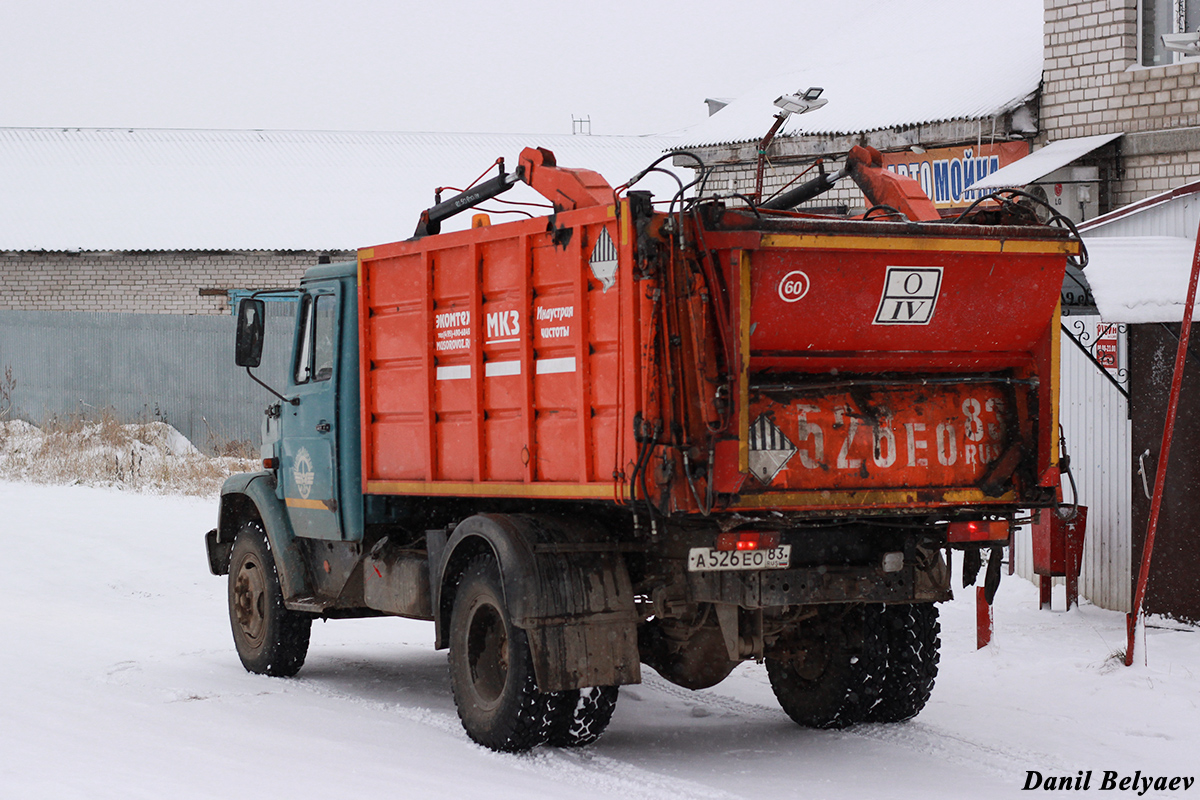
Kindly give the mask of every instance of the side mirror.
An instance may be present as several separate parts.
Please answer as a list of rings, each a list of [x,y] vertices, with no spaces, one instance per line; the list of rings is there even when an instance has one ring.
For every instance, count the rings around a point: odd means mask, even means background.
[[[265,330],[264,300],[247,298],[239,302],[235,350],[235,364],[240,367],[255,368],[260,366]]]

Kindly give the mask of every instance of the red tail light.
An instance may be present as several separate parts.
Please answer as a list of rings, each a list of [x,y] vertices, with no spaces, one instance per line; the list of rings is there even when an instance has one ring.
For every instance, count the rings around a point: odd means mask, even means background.
[[[1007,541],[1009,537],[1009,526],[1007,520],[978,520],[976,521],[965,521],[951,522],[948,527],[948,541],[952,543],[960,542]]]
[[[717,551],[748,550],[773,550],[779,546],[780,538],[779,532],[735,532],[718,534],[716,546]]]

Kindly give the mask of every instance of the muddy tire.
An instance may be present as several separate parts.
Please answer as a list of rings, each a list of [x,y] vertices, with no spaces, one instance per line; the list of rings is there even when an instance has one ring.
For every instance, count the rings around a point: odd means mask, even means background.
[[[547,737],[547,744],[560,747],[577,747],[589,745],[599,739],[607,727],[615,710],[619,689],[615,686],[604,686],[554,693],[554,705]]]
[[[449,656],[451,685],[460,720],[471,739],[490,749],[506,752],[524,751],[546,742],[557,707],[556,696],[538,692],[526,633],[512,624],[504,601],[500,573],[493,558],[488,555],[475,557],[465,569],[455,595],[450,625]]]
[[[813,728],[839,729],[865,720],[870,709],[877,704],[882,688],[885,664],[880,610],[879,606],[861,606],[847,612],[843,618],[825,625],[820,635],[809,639],[800,658],[766,657],[765,662],[771,686],[783,710],[798,724]]]
[[[305,661],[310,639],[311,616],[288,610],[285,606],[273,556],[266,536],[259,522],[249,520],[239,529],[231,553],[228,580],[228,604],[234,643],[243,666],[250,672],[280,677],[290,677],[297,673]]]
[[[885,607],[883,617],[887,656],[882,689],[878,700],[868,713],[867,721],[892,723],[904,721],[914,717],[923,709],[931,694],[938,668],[940,643],[937,606],[930,604],[895,605]]]

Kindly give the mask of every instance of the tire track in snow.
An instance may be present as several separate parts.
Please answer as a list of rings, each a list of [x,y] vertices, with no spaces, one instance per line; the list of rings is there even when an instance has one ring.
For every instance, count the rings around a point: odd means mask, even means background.
[[[587,749],[578,750],[543,748],[521,755],[494,753],[472,743],[463,731],[456,714],[385,700],[372,700],[355,693],[330,687],[323,679],[300,678],[294,684],[316,694],[403,717],[410,721],[433,727],[524,772],[542,773],[553,779],[605,792],[668,800],[682,796],[719,799],[737,797],[722,790],[655,773]],[[894,724],[859,724],[840,731],[813,732],[871,742],[982,771],[1005,779],[1024,773],[1030,763],[1042,764],[1047,769],[1071,771],[1068,765],[1043,752],[1002,746],[946,732],[919,721]],[[647,671],[640,685],[631,686],[623,691],[645,691],[648,696],[683,702],[693,708],[709,709],[714,714],[777,722],[786,717],[781,709],[743,701],[723,694],[688,690]],[[395,681],[397,673],[372,662],[355,661],[342,664],[361,679]]]
[[[461,727],[457,715],[391,700],[372,699],[352,690],[335,688],[330,685],[331,680],[351,680],[358,684],[365,680],[384,684],[397,682],[400,677],[395,670],[374,662],[356,660],[341,662],[338,674],[327,677],[299,677],[291,679],[287,684],[325,698],[348,702],[354,705],[376,711],[380,711],[400,716],[408,720],[432,727],[449,734],[461,733]]]
[[[743,797],[716,788],[646,770],[624,761],[601,755],[586,749],[575,750],[569,749],[540,748],[528,754],[505,757],[517,761],[516,767],[523,770],[533,767],[533,771],[544,772],[554,776],[556,780],[628,797],[646,798],[654,800],[677,800],[681,798],[703,798],[707,800],[732,800]],[[505,754],[494,753],[499,758]]]
[[[905,723],[885,724],[860,724],[839,732],[843,735],[895,746],[957,764],[984,770],[1001,778],[1010,778],[1015,774],[1024,775],[1030,764],[1042,764],[1042,768],[1074,774],[1075,768],[1045,752],[1008,747],[985,741],[978,741],[936,729],[932,726],[915,721]]]
[[[288,685],[328,699],[348,702],[359,707],[392,715],[439,730],[489,758],[525,773],[543,776],[555,782],[611,794],[615,796],[645,798],[649,800],[677,800],[682,797],[709,800],[733,800],[741,797],[720,789],[650,771],[621,760],[598,754],[589,749],[566,749],[540,747],[528,753],[512,754],[494,752],[475,743],[468,738],[456,714],[388,700],[370,699],[352,691],[335,688],[324,678],[299,678],[289,680]],[[367,661],[352,661],[340,665],[351,670],[355,679],[396,681],[397,675],[395,671]]]
[[[998,746],[993,743],[965,738],[914,720],[906,723],[888,724],[863,723],[838,731],[827,731],[830,735],[856,738],[895,747],[973,768],[982,769],[1006,779],[1014,774],[1024,774],[1030,764],[1042,764],[1048,769],[1070,772],[1075,768],[1040,751]],[[785,715],[781,709],[750,703],[720,694],[696,692],[670,683],[656,675],[644,674],[642,686],[654,693],[681,699],[692,706],[707,707],[723,713],[759,719],[778,720]]]
[[[770,719],[776,721],[786,717],[781,709],[750,703],[717,693],[704,693],[675,685],[656,675],[644,671],[640,686],[654,693],[679,699],[692,706],[707,707],[729,714],[748,717]]]

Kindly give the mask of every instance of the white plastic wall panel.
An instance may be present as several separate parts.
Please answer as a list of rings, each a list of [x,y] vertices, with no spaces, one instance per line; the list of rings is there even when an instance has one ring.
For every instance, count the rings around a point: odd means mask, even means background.
[[[1161,202],[1155,203],[1149,198],[1147,207],[1139,211],[1122,215],[1117,211],[1109,222],[1100,217],[1095,226],[1086,226],[1082,232],[1085,242],[1095,237],[1119,237],[1152,236],[1184,237],[1194,242],[1200,225],[1200,194],[1193,193],[1178,197],[1166,198]]]
[[[1061,418],[1081,505],[1089,507],[1080,586],[1081,595],[1100,607],[1126,612],[1130,609],[1131,555],[1131,493],[1134,479],[1131,450],[1131,427],[1126,399],[1064,333],[1061,350]],[[1030,533],[1027,527],[1017,535],[1014,555],[1016,572],[1034,582]],[[1063,322],[1087,345],[1095,343],[1099,316],[1064,317]],[[1109,371],[1127,388],[1127,361],[1126,336],[1123,330],[1117,332],[1117,369]]]

